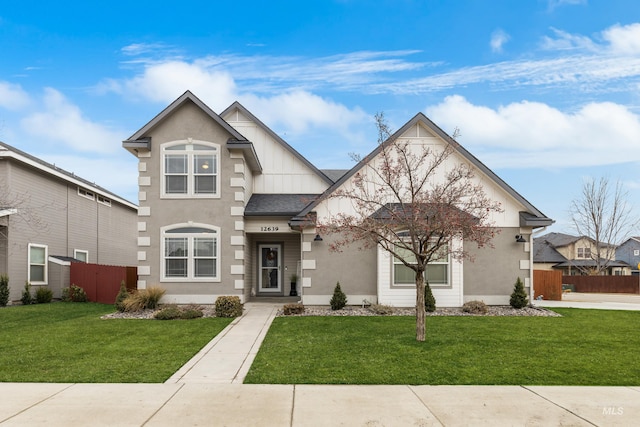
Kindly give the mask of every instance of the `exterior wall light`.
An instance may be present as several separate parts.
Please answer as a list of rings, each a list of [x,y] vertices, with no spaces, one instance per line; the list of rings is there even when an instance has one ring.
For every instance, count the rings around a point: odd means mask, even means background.
[[[517,243],[525,243],[526,241],[523,235],[517,234],[515,237]]]
[[[323,239],[319,234],[315,234],[317,235],[315,236],[314,241],[318,242],[323,241]]]

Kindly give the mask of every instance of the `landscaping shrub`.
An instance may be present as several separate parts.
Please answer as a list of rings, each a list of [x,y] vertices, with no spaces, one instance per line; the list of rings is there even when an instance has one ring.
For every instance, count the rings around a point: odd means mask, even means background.
[[[177,319],[181,318],[182,312],[177,306],[173,305],[163,307],[154,314],[154,318],[158,320],[170,320]]]
[[[191,319],[200,318],[204,316],[202,309],[191,307],[189,308],[185,308],[182,310],[180,318],[183,319]]]
[[[31,284],[28,282],[26,282],[24,288],[22,292],[21,300],[23,305],[29,305],[33,303],[33,298],[31,292]]]
[[[215,312],[217,317],[229,318],[233,318],[241,316],[243,312],[243,306],[238,296],[221,296],[216,299],[215,304]]]
[[[74,284],[69,287],[62,290],[61,300],[65,302],[88,302],[88,298],[84,289]]]
[[[193,319],[203,317],[203,313],[202,309],[194,306],[181,307],[171,304],[163,307],[154,314],[154,318],[158,320],[190,319]]]
[[[469,301],[463,304],[462,310],[467,313],[474,314],[485,314],[488,312],[488,308],[486,304],[482,301],[473,300],[475,301]]]
[[[123,300],[121,304],[124,310],[122,311],[131,312],[141,311],[147,309],[154,309],[158,307],[159,301],[165,293],[167,291],[161,287],[151,287],[138,290],[135,292],[130,294]]]
[[[116,297],[115,302],[115,308],[120,312],[125,312],[123,302],[127,297],[130,294],[127,290],[126,285],[124,281],[122,281],[121,284],[120,289]]]
[[[374,313],[378,315],[392,315],[395,311],[393,307],[391,306],[380,304],[374,303],[370,305],[369,309]]]
[[[38,288],[35,294],[35,302],[39,304],[44,303],[49,303],[52,301],[53,297],[53,292],[47,287],[38,287]]]
[[[7,306],[9,299],[10,292],[9,281],[9,277],[6,275],[0,275],[0,307],[4,307]]]
[[[286,315],[292,315],[303,314],[305,310],[305,308],[303,304],[297,303],[293,303],[291,304],[287,304],[283,306],[283,314]]]
[[[510,304],[513,308],[518,309],[523,308],[528,305],[528,296],[524,288],[524,286],[520,278],[518,277],[514,287],[514,290],[510,297]]]
[[[74,284],[67,288],[62,289],[62,295],[61,300],[67,302],[88,302],[88,297],[84,289]]]
[[[157,308],[160,300],[166,292],[166,290],[160,287],[154,286],[144,289],[140,290],[139,293],[141,297],[144,301],[144,307],[147,309],[153,309]]]
[[[332,310],[339,310],[345,307],[347,303],[347,297],[345,293],[341,289],[340,284],[338,281],[334,290],[333,296],[331,297],[330,304]]]
[[[425,283],[424,296],[425,304],[425,308],[426,312],[435,312],[436,308],[436,302],[429,284],[428,281]]]

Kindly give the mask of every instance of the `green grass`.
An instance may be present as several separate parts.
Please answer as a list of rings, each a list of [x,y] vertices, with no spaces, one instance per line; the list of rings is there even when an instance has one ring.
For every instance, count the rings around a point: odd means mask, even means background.
[[[640,312],[568,309],[556,309],[564,317],[427,317],[427,342],[415,342],[415,319],[411,317],[281,317],[275,319],[244,383],[345,384],[560,385],[640,385],[640,365],[638,361],[640,345]]]
[[[0,382],[162,382],[166,380],[226,326],[233,319],[208,318],[183,321],[130,320],[120,319],[103,320],[99,317],[114,311],[113,306],[93,303],[54,303],[37,305],[0,308]]]

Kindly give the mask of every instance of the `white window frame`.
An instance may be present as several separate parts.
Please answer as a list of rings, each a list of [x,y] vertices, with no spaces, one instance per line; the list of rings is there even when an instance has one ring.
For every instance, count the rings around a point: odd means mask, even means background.
[[[590,259],[591,257],[591,248],[589,247],[581,247],[577,248],[577,258],[582,259]]]
[[[95,193],[87,189],[82,187],[78,187],[77,191],[79,196],[86,198],[90,200],[95,200]]]
[[[48,246],[46,245],[29,243],[28,246],[27,280],[30,283],[36,285],[48,285]],[[32,248],[44,249],[44,264],[38,264],[32,263],[31,258],[31,252]],[[31,277],[31,265],[43,265],[43,281],[33,281]]]
[[[169,142],[161,145],[161,198],[181,199],[182,198],[220,198],[220,158],[221,152],[219,144],[204,141],[190,140],[182,140]],[[166,159],[167,155],[185,155],[187,158],[187,169],[186,173],[187,181],[186,193],[167,193],[166,188]],[[196,193],[195,188],[195,181],[198,174],[194,166],[196,155],[213,155],[213,164],[209,166],[213,170],[215,190],[213,193]],[[178,150],[174,148],[178,146],[184,146],[184,150]],[[198,146],[203,146],[208,149],[198,149]]]
[[[184,223],[180,224],[175,224],[161,228],[161,237],[160,235],[161,247],[160,258],[161,282],[221,282],[221,276],[220,266],[221,240],[220,228],[209,224]],[[186,257],[187,267],[187,275],[179,277],[171,276],[167,278],[166,271],[166,239],[170,237],[187,239],[187,253]],[[195,261],[200,258],[194,255],[194,243],[196,238],[205,236],[215,238],[215,248],[213,257],[206,257],[214,259],[215,272],[215,276],[205,277],[196,277],[194,273],[195,271]],[[174,230],[185,229],[205,229],[209,232],[205,234],[199,232],[188,232],[178,233]]]
[[[101,195],[97,195],[96,197],[96,201],[101,204],[111,207],[111,201],[110,199],[106,197]]]
[[[640,250],[638,249],[634,249],[633,254],[635,256],[640,256]]]
[[[430,280],[429,283],[430,287],[435,288],[440,288],[438,287],[446,288],[451,287],[451,258],[448,249],[449,244],[448,243],[446,253],[446,261],[437,260],[429,262],[427,266],[427,271],[430,265],[446,265],[447,269],[446,276],[446,283],[432,283]],[[409,287],[415,285],[415,280],[410,283],[395,283],[395,270],[397,266],[401,266],[408,269],[403,263],[392,254],[391,255],[391,282],[392,286],[397,287]],[[428,276],[424,279],[428,281]],[[429,273],[425,270],[425,274]]]
[[[78,254],[84,254],[85,256],[85,260],[82,262],[89,263],[89,251],[87,250],[74,249],[74,258],[79,260],[82,261],[79,257],[78,259]]]

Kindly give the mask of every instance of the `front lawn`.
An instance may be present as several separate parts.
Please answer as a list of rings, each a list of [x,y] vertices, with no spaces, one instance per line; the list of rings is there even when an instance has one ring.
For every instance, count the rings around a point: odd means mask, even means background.
[[[570,309],[555,309],[564,317],[427,317],[427,342],[415,342],[415,319],[411,317],[283,317],[275,319],[244,383],[349,384],[552,385],[640,385],[640,365],[638,361],[640,345],[640,312]]]
[[[0,308],[0,382],[162,382],[167,379],[231,322],[232,319],[212,318],[167,321],[149,320],[127,320],[123,319],[101,320],[100,316],[114,311],[114,306],[92,303],[53,303],[37,305]]]

